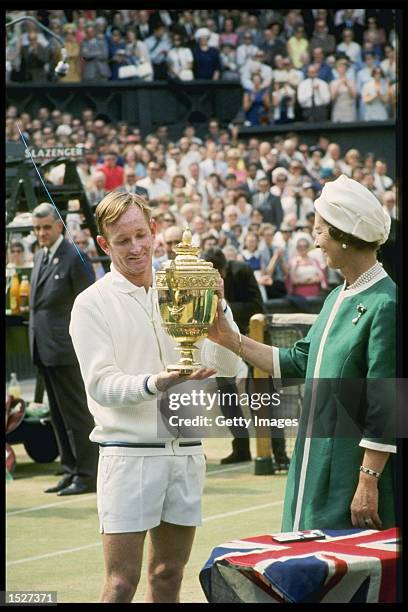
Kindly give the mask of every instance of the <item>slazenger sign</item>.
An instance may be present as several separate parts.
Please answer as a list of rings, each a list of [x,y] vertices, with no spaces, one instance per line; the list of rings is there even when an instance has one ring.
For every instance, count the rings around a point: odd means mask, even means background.
[[[75,147],[44,147],[36,148],[38,147],[33,147],[26,149],[25,153],[25,157],[29,159],[30,157],[30,152],[33,158],[54,159],[52,158],[63,157],[72,158],[83,157],[84,153],[84,147],[77,146]]]

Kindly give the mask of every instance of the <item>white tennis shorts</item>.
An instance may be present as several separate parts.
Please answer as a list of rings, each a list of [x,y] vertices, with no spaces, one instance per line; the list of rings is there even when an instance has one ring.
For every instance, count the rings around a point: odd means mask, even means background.
[[[110,534],[114,533],[139,532],[151,529],[159,525],[161,521],[184,526],[199,526],[202,522],[201,502],[206,468],[204,454],[152,456],[111,455],[105,453],[99,456],[97,487],[97,503],[100,526],[100,532]]]

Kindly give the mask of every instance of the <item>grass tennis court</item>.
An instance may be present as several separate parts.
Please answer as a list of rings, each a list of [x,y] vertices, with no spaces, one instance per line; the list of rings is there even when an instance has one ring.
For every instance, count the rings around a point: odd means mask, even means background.
[[[104,569],[96,505],[96,493],[61,498],[54,494],[46,494],[42,491],[58,481],[54,474],[58,464],[36,464],[26,454],[22,445],[12,447],[18,459],[13,481],[6,486],[7,514],[6,584],[8,590],[57,591],[58,603],[98,602],[102,585]],[[197,532],[190,561],[186,569],[181,596],[181,602],[206,602],[198,580],[198,574],[214,546],[230,539],[246,537],[280,530],[280,525],[286,474],[278,474],[271,476],[253,476],[253,462],[220,467],[218,460],[230,452],[231,442],[226,439],[210,439],[205,441],[205,452],[207,456],[207,476],[204,493],[203,510],[204,522]],[[143,602],[145,591],[145,571],[133,602]],[[251,453],[255,456],[255,441],[251,440]]]

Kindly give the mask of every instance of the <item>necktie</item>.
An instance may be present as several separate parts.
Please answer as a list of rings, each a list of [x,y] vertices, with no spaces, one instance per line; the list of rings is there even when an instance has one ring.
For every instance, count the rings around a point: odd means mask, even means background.
[[[314,84],[314,80],[312,77],[311,81],[312,93],[312,108],[315,108],[316,104],[315,93]]]
[[[41,262],[38,279],[41,279],[48,266],[49,258],[49,250],[47,249],[44,253],[43,258]]]

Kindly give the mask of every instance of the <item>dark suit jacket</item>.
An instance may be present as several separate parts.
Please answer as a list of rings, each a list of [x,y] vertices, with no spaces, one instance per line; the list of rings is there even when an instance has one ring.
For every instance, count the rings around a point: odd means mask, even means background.
[[[259,287],[252,270],[246,263],[242,262],[228,260],[227,265],[226,274],[224,280],[224,291],[225,297],[233,313],[234,319],[242,333],[248,333],[249,323],[251,316],[257,313],[263,313],[263,302]]]
[[[69,333],[70,316],[75,297],[95,281],[95,274],[88,257],[83,254],[86,265],[82,261],[73,245],[65,238],[48,264],[46,272],[38,279],[39,271],[43,257],[43,250],[38,251],[35,256],[31,280],[30,305],[29,338],[31,355],[34,361],[34,338],[41,363],[46,366],[60,366],[73,365],[78,363]]]
[[[253,206],[261,212],[263,216],[263,221],[266,223],[272,223],[278,230],[283,220],[283,211],[280,198],[272,194],[269,194],[266,200],[261,203],[260,202],[259,192],[256,192],[252,197],[251,201]]]

